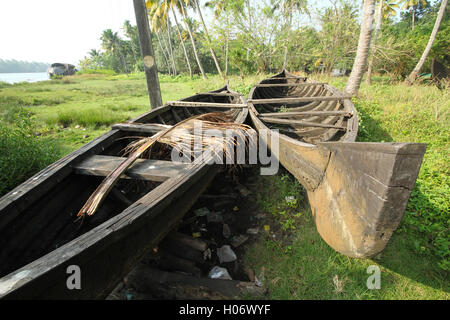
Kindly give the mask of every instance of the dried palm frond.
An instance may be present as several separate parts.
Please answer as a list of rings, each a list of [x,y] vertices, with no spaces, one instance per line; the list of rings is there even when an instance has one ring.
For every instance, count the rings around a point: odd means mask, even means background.
[[[171,127],[159,132],[151,137],[142,138],[128,145],[124,151],[128,154],[128,158],[115,168],[96,189],[78,213],[77,216],[82,217],[86,214],[90,216],[94,214],[120,177],[137,159],[150,150],[153,145],[157,142],[171,146],[183,153],[183,156],[190,158],[196,153],[209,149],[213,155],[217,155],[221,150],[226,156],[228,151],[239,143],[256,139],[255,131],[249,126],[232,122],[234,118],[222,112],[213,112],[199,115],[188,118]],[[220,131],[231,130],[234,136],[209,136],[206,132],[211,129]],[[192,150],[192,141],[201,138],[201,144],[196,147]],[[199,120],[201,123],[201,133],[195,130]]]

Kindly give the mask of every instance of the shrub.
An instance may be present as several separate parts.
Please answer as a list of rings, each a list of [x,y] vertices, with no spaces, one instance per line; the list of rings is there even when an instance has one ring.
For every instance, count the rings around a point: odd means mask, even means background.
[[[61,153],[57,147],[43,141],[40,137],[35,134],[33,123],[29,114],[21,109],[15,116],[13,126],[0,122],[0,196],[4,195],[16,186],[23,182],[37,172],[58,159]]]

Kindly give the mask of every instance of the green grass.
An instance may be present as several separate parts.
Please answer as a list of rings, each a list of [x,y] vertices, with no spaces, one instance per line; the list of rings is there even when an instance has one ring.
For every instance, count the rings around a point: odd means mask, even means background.
[[[309,207],[303,200],[306,196],[302,187],[291,175],[284,173],[276,176],[258,176],[251,190],[257,194],[257,202],[262,211],[268,214],[263,224],[270,226],[270,231],[261,236],[256,243],[249,246],[245,258],[245,267],[254,269],[258,275],[264,267],[264,283],[269,292],[268,299],[450,299],[447,273],[437,266],[438,259],[416,254],[408,236],[404,233],[395,233],[386,249],[374,259],[358,259],[350,258],[336,252],[325,243],[316,231]],[[381,269],[381,288],[377,290],[369,290],[366,285],[368,276],[367,268],[373,264]],[[286,197],[294,196],[298,202],[286,201]],[[289,224],[290,228],[285,228],[287,221],[294,222]]]
[[[265,284],[269,290],[269,299],[449,299],[449,188],[448,147],[449,129],[448,116],[450,100],[449,90],[440,90],[431,86],[417,85],[410,87],[381,78],[376,78],[372,86],[362,85],[359,98],[354,100],[360,119],[359,141],[373,141],[424,142],[428,145],[421,171],[400,227],[394,234],[385,251],[374,260],[351,259],[335,252],[320,238],[314,226],[303,189],[288,173],[267,177],[260,177],[256,191],[260,210],[268,215],[267,222],[277,237],[263,236],[249,248],[245,260],[246,265],[258,271],[265,266]],[[0,194],[9,190],[57,158],[78,148],[109,130],[111,124],[132,118],[150,109],[144,74],[116,75],[112,73],[99,74],[88,72],[77,76],[29,84],[25,83],[11,85],[0,83],[0,145],[1,149]],[[199,78],[160,76],[163,101],[174,100],[200,92],[216,89],[225,84],[219,77],[210,75],[207,82]],[[228,79],[231,88],[247,95],[253,85],[268,75],[244,77],[233,76]],[[381,290],[368,290],[366,286],[367,267],[373,264],[381,266]],[[317,75],[314,79],[327,82],[341,89],[345,86],[346,78],[328,78]],[[28,116],[17,119],[16,113],[26,111]],[[292,196],[296,199],[286,203],[286,196]],[[28,164],[25,159],[35,159]]]

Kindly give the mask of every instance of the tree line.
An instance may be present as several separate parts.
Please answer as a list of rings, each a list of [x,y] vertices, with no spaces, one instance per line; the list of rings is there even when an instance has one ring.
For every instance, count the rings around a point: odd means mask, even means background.
[[[0,59],[0,73],[28,73],[41,72],[45,72],[50,65],[47,63],[35,62],[19,61],[14,59],[10,60],[6,60]]]
[[[207,79],[207,73],[215,73],[225,77],[229,74],[245,74],[275,72],[283,69],[329,73],[336,69],[350,71],[354,65],[362,23],[370,18],[370,29],[367,64],[363,69],[368,72],[368,82],[374,72],[404,79],[414,70],[430,40],[442,1],[416,0],[373,0],[370,17],[365,17],[359,0],[331,0],[326,8],[314,8],[305,0],[205,0],[147,0],[146,5],[152,33],[152,39],[158,71],[172,75],[183,73],[191,75],[198,74]],[[105,30],[101,36],[102,46],[101,50],[93,49],[80,64],[82,68],[104,68],[126,73],[143,69],[138,36],[136,27],[125,21],[122,29],[124,37],[120,37],[117,31]],[[444,9],[443,17],[421,69],[429,72],[432,57],[448,65],[450,42],[450,23]],[[205,21],[205,11],[209,11],[210,21]]]

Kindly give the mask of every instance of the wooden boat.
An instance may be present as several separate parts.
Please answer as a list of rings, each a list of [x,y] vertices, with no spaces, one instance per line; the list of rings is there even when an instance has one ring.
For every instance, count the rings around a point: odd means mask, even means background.
[[[271,144],[271,137],[279,130],[278,158],[281,164],[298,179],[307,191],[309,201],[318,232],[331,247],[347,256],[356,257],[367,257],[375,255],[383,250],[399,224],[418,175],[426,145],[417,143],[369,143],[355,142],[358,131],[358,117],[357,112],[348,95],[327,84],[310,80],[284,72],[262,81],[250,91],[248,102],[250,115],[255,128],[259,131],[266,129],[270,132],[265,141],[274,153],[275,148]]]
[[[46,168],[16,188],[0,199],[0,298],[11,299],[83,299],[104,298],[131,269],[134,264],[160,241],[178,222],[213,178],[218,169],[218,165],[206,165],[204,161],[195,161],[191,163],[175,163],[167,160],[168,156],[152,150],[152,158],[148,160],[139,160],[131,166],[95,214],[80,221],[75,221],[77,212],[106,175],[122,161],[121,150],[138,136],[150,136],[193,115],[217,111],[228,112],[237,123],[244,123],[248,113],[245,98],[225,87],[218,90],[195,95],[178,101],[167,103],[129,122],[113,126],[112,130]],[[66,283],[71,275],[69,267],[74,265],[80,267],[81,289],[69,290]]]

